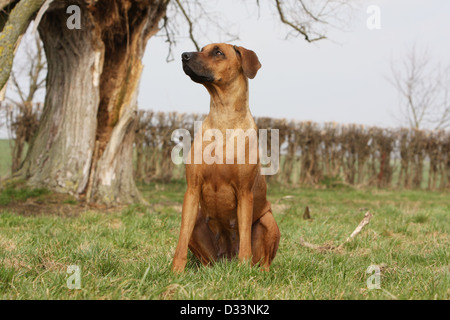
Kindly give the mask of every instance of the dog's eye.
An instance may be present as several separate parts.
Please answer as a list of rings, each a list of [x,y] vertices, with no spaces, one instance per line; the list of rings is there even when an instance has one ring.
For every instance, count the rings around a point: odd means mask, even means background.
[[[224,53],[219,50],[216,50],[215,54],[218,56],[222,55],[223,57]]]

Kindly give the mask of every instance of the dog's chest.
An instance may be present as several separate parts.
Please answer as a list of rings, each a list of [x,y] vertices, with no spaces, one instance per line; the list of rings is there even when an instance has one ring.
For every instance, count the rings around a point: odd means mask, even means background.
[[[211,217],[227,223],[235,217],[237,208],[237,195],[236,197],[237,190],[236,183],[233,179],[233,170],[232,166],[222,165],[211,165],[203,171],[203,182],[201,190],[201,206],[207,215]]]

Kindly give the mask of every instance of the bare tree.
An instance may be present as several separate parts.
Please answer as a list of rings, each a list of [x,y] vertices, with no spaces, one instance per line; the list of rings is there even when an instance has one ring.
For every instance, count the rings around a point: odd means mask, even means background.
[[[148,39],[161,31],[172,46],[177,36],[186,36],[195,41],[203,21],[213,18],[212,13],[206,10],[206,1],[192,0],[52,0],[7,0],[3,0],[6,4],[6,23],[0,26],[0,49],[15,46],[32,17],[41,17],[38,29],[44,45],[48,68],[45,100],[39,127],[35,138],[20,169],[14,176],[26,180],[30,186],[44,186],[58,192],[69,193],[89,201],[110,205],[142,201],[133,178],[133,146],[137,115],[137,91],[143,66],[141,62]],[[288,35],[301,35],[307,42],[324,39],[329,28],[334,26],[339,14],[349,6],[350,0],[282,0],[267,2],[274,7],[280,20],[292,30]],[[80,7],[81,29],[69,29],[66,24],[68,17],[67,8],[70,4]],[[0,58],[0,66],[10,66],[14,52],[8,49]],[[1,67],[0,90],[4,87],[10,68]],[[205,31],[210,30],[210,25],[206,24]],[[260,5],[258,0],[253,5]]]
[[[446,66],[434,61],[427,51],[419,51],[416,46],[413,46],[400,61],[391,61],[391,74],[390,83],[395,87],[398,92],[399,98],[399,109],[402,122],[413,128],[420,129],[444,129],[450,127],[450,65]]]
[[[9,85],[15,94],[8,94],[7,101],[3,106],[6,123],[10,139],[12,155],[12,165],[11,170],[13,174],[20,168],[26,143],[30,143],[37,130],[42,103],[36,101],[36,97],[45,87],[46,62],[43,47],[38,35],[30,33],[21,53],[22,57],[20,64],[15,64],[11,73]]]

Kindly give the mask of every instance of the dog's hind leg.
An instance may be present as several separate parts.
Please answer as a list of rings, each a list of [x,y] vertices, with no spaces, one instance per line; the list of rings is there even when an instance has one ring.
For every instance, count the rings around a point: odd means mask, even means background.
[[[275,256],[277,251],[280,238],[280,232],[275,220],[271,211],[269,211],[259,219],[253,223],[252,228],[252,264],[259,264],[263,267],[265,271],[268,271],[271,263]]]

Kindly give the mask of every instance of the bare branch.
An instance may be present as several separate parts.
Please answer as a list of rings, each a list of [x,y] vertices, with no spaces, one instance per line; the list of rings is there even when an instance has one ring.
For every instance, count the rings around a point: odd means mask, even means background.
[[[45,0],[21,0],[11,12],[7,21],[0,35],[0,89],[3,89],[10,75],[15,50],[18,45],[21,37],[26,30],[33,16],[39,9]]]
[[[318,245],[307,242],[302,238],[299,239],[300,245],[301,245],[307,248],[315,250],[321,252],[330,251],[334,250],[339,251],[343,249],[344,245],[352,241],[362,230],[370,221],[373,216],[371,212],[367,211],[365,214],[363,219],[352,233],[346,240],[346,241],[342,243],[338,246],[332,245],[333,244]]]
[[[306,6],[304,2],[305,1],[299,0],[300,3],[303,9],[314,21],[319,22],[325,24],[327,24],[327,22],[319,18],[310,11]],[[323,12],[323,9],[326,7],[326,3],[325,3],[320,12]]]
[[[16,0],[0,0],[0,11],[1,11],[7,6],[13,3]]]
[[[38,91],[44,88],[46,80],[45,78],[46,62],[43,46],[38,34],[34,34],[33,32],[27,32],[25,35],[24,46],[22,46],[19,52],[19,55],[24,55],[25,60],[21,63],[15,64],[10,76],[10,84],[19,97],[21,104],[31,103],[33,102]],[[15,104],[19,104],[19,102],[15,102]]]
[[[169,47],[168,49],[168,53],[166,57],[166,62],[170,62],[174,60],[173,56],[172,55],[172,49],[173,47],[176,43],[172,33],[170,30],[170,26],[168,22],[169,21],[167,16],[164,16],[163,19],[164,22],[162,28],[164,31],[166,39],[166,43],[167,42]]]
[[[371,212],[369,211],[367,211],[363,219],[360,223],[352,233],[346,240],[345,243],[340,245],[341,246],[342,246],[346,243],[348,243],[352,241],[362,230],[370,221],[373,216]]]
[[[426,51],[419,53],[415,45],[410,50],[400,62],[391,61],[391,71],[392,75],[389,81],[397,90],[400,98],[400,112],[410,127],[418,129],[425,127],[436,129],[447,128],[450,124],[450,113],[448,99],[448,93],[450,82],[448,79],[448,71],[450,67],[445,70],[438,64],[434,63]]]
[[[160,28],[161,34],[169,45],[167,61],[173,61],[172,48],[176,43],[176,38],[187,36],[195,46],[196,50],[200,50],[200,42],[209,35],[214,33],[213,29],[217,29],[214,36],[217,42],[217,35],[229,37],[218,42],[228,42],[238,40],[237,32],[233,32],[230,24],[223,15],[215,13],[216,7],[209,2],[197,0],[174,0],[169,3],[166,17],[164,17]],[[336,28],[341,29],[351,21],[349,14],[355,3],[350,0],[276,0],[271,2],[280,21],[289,28],[287,37],[301,35],[307,42],[313,42],[327,38],[326,33],[329,28]],[[258,18],[260,13],[261,1],[257,0],[251,3],[257,8]]]
[[[46,0],[38,12],[36,16],[35,22],[33,28],[33,33],[36,33],[37,29],[42,18],[42,17],[49,7],[50,5],[54,0]]]
[[[188,24],[189,28],[189,36],[191,40],[194,44],[198,52],[199,50],[200,52],[200,48],[195,39],[193,33],[193,24],[190,18],[185,9],[179,0],[176,0],[176,2],[186,20]]]
[[[16,76],[14,72],[11,73],[11,78],[12,84],[16,90],[17,94],[18,94],[20,99],[23,104],[26,100],[25,95],[22,90],[21,87],[18,82]]]
[[[306,41],[311,42],[321,40],[327,38],[324,36],[320,36],[311,39],[304,27],[302,26],[297,25],[293,22],[286,19],[280,2],[279,0],[275,0],[277,9],[281,22],[282,22],[290,27],[295,30],[302,35],[303,35]]]
[[[306,41],[310,42],[327,39],[326,33],[331,27],[337,29],[346,29],[352,19],[353,8],[357,4],[349,0],[275,0],[274,3],[276,10],[281,22],[287,25],[292,31],[287,35],[302,35]]]

